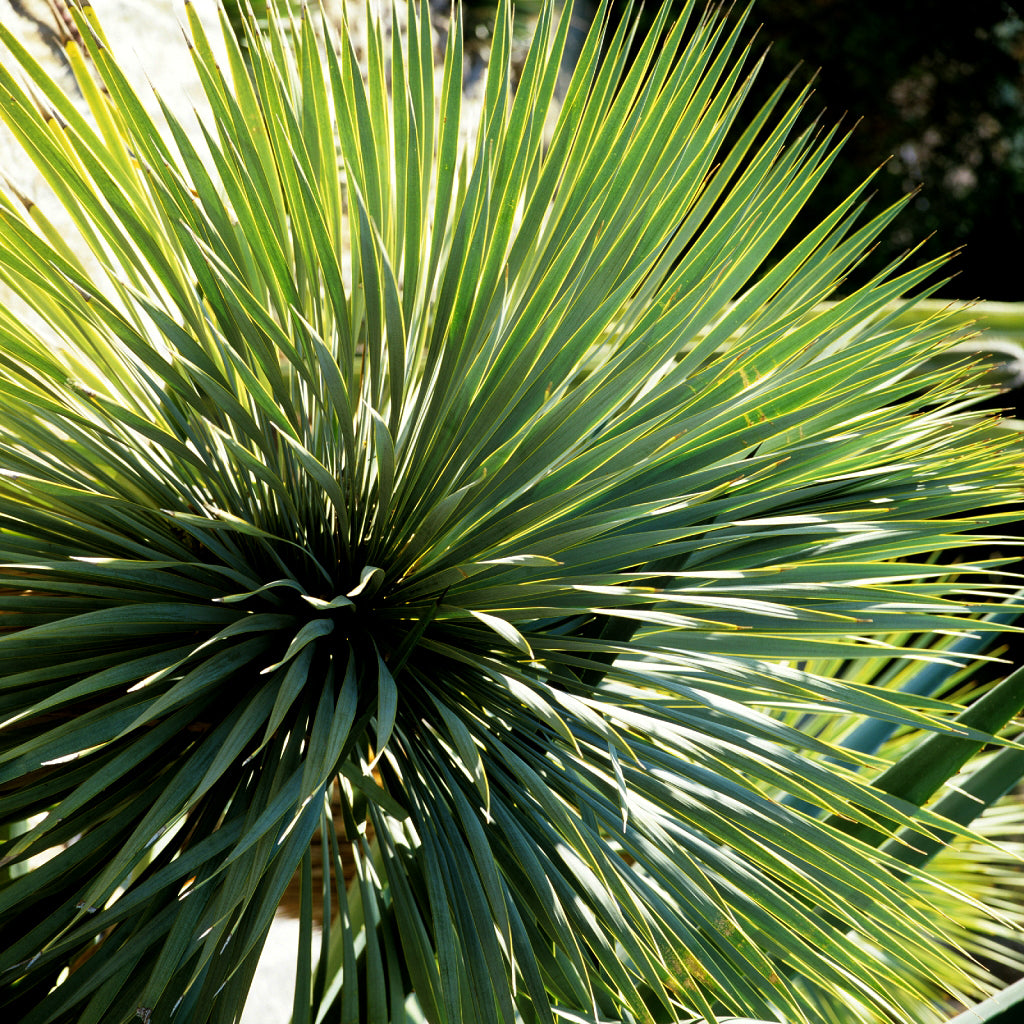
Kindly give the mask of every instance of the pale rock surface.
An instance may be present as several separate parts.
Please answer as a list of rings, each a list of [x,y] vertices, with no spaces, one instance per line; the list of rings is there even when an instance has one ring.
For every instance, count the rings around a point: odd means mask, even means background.
[[[188,130],[194,131],[193,108],[205,109],[199,78],[188,53],[184,25],[184,4],[179,0],[92,0],[92,4],[126,75],[150,113],[160,121],[156,92]],[[0,0],[0,20],[65,88],[71,98],[86,109],[63,52],[63,46],[56,15],[45,0]],[[51,212],[45,184],[7,131],[0,129],[0,171],[20,190]],[[213,40],[219,35],[215,0],[191,0],[194,8]]]
[[[184,6],[182,0],[92,0],[92,4],[124,71],[149,113],[158,121],[162,120],[156,96],[157,92],[175,116],[198,141],[199,134],[193,109],[206,110],[199,78],[189,55],[184,29]],[[59,17],[61,5],[41,0],[0,0],[0,23],[7,27],[84,111],[88,110],[64,54],[64,26]],[[54,199],[44,180],[5,126],[0,125],[0,182],[9,182],[20,194],[37,205],[81,254],[86,267],[93,264],[84,245],[74,246],[77,233],[70,217]],[[216,0],[192,0],[195,9],[213,38],[218,36]],[[0,303],[19,309],[21,302],[0,284]]]

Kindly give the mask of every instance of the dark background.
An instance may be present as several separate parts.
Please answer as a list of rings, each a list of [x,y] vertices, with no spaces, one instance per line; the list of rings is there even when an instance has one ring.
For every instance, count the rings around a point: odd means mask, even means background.
[[[962,248],[952,266],[957,275],[938,293],[946,298],[1024,301],[1024,34],[1020,4],[1006,0],[964,0],[942,4],[913,0],[762,0],[753,4],[747,19],[748,35],[757,29],[758,53],[771,44],[751,108],[796,67],[794,84],[816,83],[807,111],[829,125],[858,126],[806,211],[804,225],[823,216],[876,169],[874,210],[879,210],[906,194],[914,194],[906,210],[889,230],[865,269],[877,269],[923,240],[922,259]],[[649,24],[662,3],[640,2],[640,18]],[[620,18],[627,4],[613,0],[613,16]]]

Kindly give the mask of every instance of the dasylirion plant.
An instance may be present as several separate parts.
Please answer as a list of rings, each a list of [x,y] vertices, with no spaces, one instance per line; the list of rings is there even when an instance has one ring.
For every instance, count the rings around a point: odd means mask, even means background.
[[[882,657],[910,666],[962,659],[948,644],[1008,627],[991,617],[1018,585],[991,547],[1021,497],[1022,445],[974,405],[985,393],[970,366],[944,360],[952,334],[940,313],[915,322],[903,316],[941,270],[908,260],[860,282],[856,266],[899,209],[870,213],[864,189],[794,239],[790,226],[841,148],[839,133],[807,123],[804,91],[751,110],[744,102],[756,68],[742,26],[693,8],[639,40],[601,4],[565,94],[555,98],[570,19],[545,2],[525,64],[510,72],[510,5],[499,5],[478,132],[460,143],[461,34],[456,10],[438,76],[427,6],[410,0],[390,38],[372,21],[364,60],[313,11],[244,18],[245,39],[208,37],[192,4],[182,8],[208,109],[198,138],[169,113],[157,123],[130,84],[91,6],[71,5],[80,37],[66,46],[86,112],[2,29],[0,113],[77,227],[77,244],[16,191],[0,197],[0,279],[25,306],[0,309],[0,1009],[23,1024],[236,1022],[278,904],[297,872],[301,903],[293,1022],[452,1023],[828,1021],[838,1005],[858,1019],[914,1020],[919,1005],[974,990],[949,907],[998,916],[905,851],[974,834],[928,801],[1024,704],[1015,676],[969,706],[860,677],[850,666]],[[892,726],[930,767],[907,787],[903,755],[841,748],[803,717]]]

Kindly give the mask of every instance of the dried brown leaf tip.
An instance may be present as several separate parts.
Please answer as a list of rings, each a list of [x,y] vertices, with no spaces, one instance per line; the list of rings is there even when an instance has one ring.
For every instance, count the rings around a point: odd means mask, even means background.
[[[45,0],[54,20],[54,27],[61,42],[65,44],[72,41],[80,46],[84,46],[82,38],[66,0]]]

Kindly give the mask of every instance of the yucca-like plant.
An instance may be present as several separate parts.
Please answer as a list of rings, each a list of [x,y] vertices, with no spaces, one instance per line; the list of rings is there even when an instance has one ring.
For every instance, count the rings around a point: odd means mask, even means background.
[[[907,863],[929,863],[931,902],[939,910],[922,974],[931,974],[933,989],[914,1004],[904,1004],[904,1014],[916,1024],[939,1024],[950,1019],[950,999],[945,985],[952,975],[946,962],[952,949],[965,955],[958,969],[969,978],[962,998],[983,999],[1000,989],[999,976],[1024,976],[1024,949],[1019,941],[1024,928],[1024,873],[1021,869],[1024,803],[1012,790],[1024,771],[1024,750],[995,749],[970,761],[932,808],[960,822],[971,822],[976,837],[912,838],[910,844],[890,843],[890,850]],[[955,693],[978,710],[992,683],[974,678],[979,672],[990,677],[1006,651],[991,645],[991,637],[977,634],[957,639],[946,636],[891,636],[891,642],[915,646],[937,657],[925,662],[885,656],[813,663],[814,672],[873,687],[927,696],[948,697]],[[887,763],[906,764],[918,753],[919,733],[880,719],[855,720],[829,713],[781,712],[782,718],[844,750],[882,756]],[[846,1024],[853,1020],[886,1024],[892,1019],[882,1010],[863,1009],[852,1016],[843,994],[821,990],[816,994],[823,1018],[836,1024]],[[814,815],[818,809],[777,790],[773,795]],[[959,668],[960,658],[988,648],[992,655]],[[907,783],[917,783],[918,773],[910,773]],[[850,761],[842,751],[830,757]],[[1017,617],[1004,612],[1004,621]]]
[[[602,9],[556,117],[552,103],[568,22],[546,5],[515,91],[509,82],[509,5],[499,15],[476,147],[460,150],[461,39],[455,20],[436,92],[427,11],[410,0],[406,36],[371,32],[365,76],[345,40],[325,53],[310,18],[249,33],[244,57],[226,21],[220,59],[189,7],[193,51],[211,109],[201,149],[174,119],[157,128],[128,84],[88,7],[75,13],[88,53],[68,51],[92,117],[85,117],[6,33],[0,111],[80,228],[89,266],[31,203],[0,199],[0,275],[42,322],[0,309],[0,825],[7,828],[0,893],[0,1008],[24,1024],[236,1021],[282,891],[298,870],[302,895],[294,1021],[468,1023],[829,1019],[828,1005],[905,1021],[936,985],[957,994],[956,955],[935,952],[950,893],[884,836],[965,833],[896,785],[879,755],[844,753],[799,725],[792,712],[878,719],[972,751],[1024,703],[1013,676],[996,711],[958,706],[819,669],[829,659],[940,656],[891,637],[1002,628],[980,618],[1008,594],[990,560],[964,561],[1020,493],[1020,444],[969,406],[981,394],[968,369],[927,361],[948,347],[943,319],[908,324],[902,295],[925,291],[937,267],[899,268],[861,285],[841,285],[897,210],[866,220],[858,193],[788,250],[778,243],[839,150],[836,133],[800,127],[805,95],[746,111],[747,51],[713,14],[659,24],[630,63],[627,26],[601,44]],[[311,839],[324,849],[323,885],[312,886]],[[313,903],[323,910],[322,956],[315,956]]]

